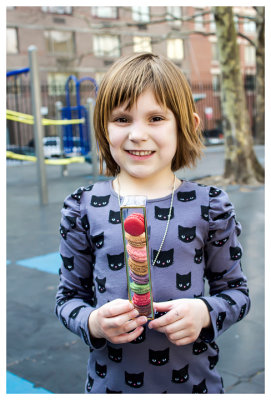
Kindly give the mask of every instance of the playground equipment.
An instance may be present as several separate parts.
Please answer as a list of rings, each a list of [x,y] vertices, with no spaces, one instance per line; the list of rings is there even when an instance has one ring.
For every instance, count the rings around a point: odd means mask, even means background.
[[[77,126],[63,126],[63,149],[66,154],[73,153],[75,148],[82,155],[88,154],[91,148],[91,138],[89,134],[90,128],[91,130],[90,124],[89,115],[87,107],[82,105],[80,101],[80,87],[83,82],[87,81],[91,82],[95,90],[95,96],[97,93],[98,87],[95,80],[93,78],[87,77],[82,78],[79,80],[73,75],[68,77],[65,85],[66,99],[66,106],[61,108],[61,119],[71,119],[76,118],[79,120],[83,118],[85,122]],[[71,107],[70,96],[70,82],[73,81],[75,85],[76,91],[76,106]],[[78,136],[76,130],[79,130],[79,134]]]
[[[76,81],[77,87],[77,107],[71,107],[68,100],[67,107],[64,107],[60,116],[64,119],[52,120],[41,117],[41,100],[39,76],[37,57],[37,48],[33,46],[28,47],[29,64],[29,68],[6,72],[8,77],[25,73],[30,73],[31,99],[32,115],[21,113],[15,111],[7,110],[7,119],[33,125],[34,131],[35,156],[29,156],[12,153],[7,151],[7,158],[34,161],[37,165],[37,175],[39,190],[40,204],[44,205],[48,204],[48,193],[45,166],[45,164],[54,165],[62,165],[62,173],[67,165],[73,162],[77,162],[81,163],[86,161],[85,155],[89,152],[90,148],[92,152],[92,164],[94,179],[98,175],[96,145],[92,121],[93,108],[95,103],[94,99],[89,99],[87,108],[80,104],[80,85],[83,80],[91,80],[95,88],[95,92],[97,92],[97,86],[95,81],[91,78],[83,78],[79,81]],[[66,141],[73,141],[73,126],[79,126],[80,151],[81,157],[70,157],[62,159],[57,159],[45,160],[44,155],[44,136],[43,125],[59,125],[63,130],[63,135],[60,134],[62,155],[72,153],[70,144]],[[64,146],[65,141],[67,145],[65,153]],[[73,118],[76,114],[79,118]],[[92,141],[90,138],[91,134],[93,137]]]

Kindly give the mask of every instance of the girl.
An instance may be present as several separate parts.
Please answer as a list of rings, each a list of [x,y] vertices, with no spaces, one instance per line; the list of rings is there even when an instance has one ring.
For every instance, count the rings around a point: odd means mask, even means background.
[[[60,230],[62,236],[60,251],[63,262],[57,296],[56,311],[58,317],[67,328],[81,337],[90,348],[85,393],[223,393],[222,379],[216,371],[219,350],[215,338],[248,313],[250,305],[246,280],[240,265],[242,250],[237,238],[241,231],[240,225],[235,219],[234,209],[225,192],[216,188],[178,179],[173,172],[194,164],[201,154],[202,146],[199,130],[200,119],[196,113],[190,88],[184,76],[176,66],[165,58],[149,53],[143,53],[119,59],[106,74],[99,89],[94,116],[95,130],[100,152],[101,168],[105,162],[106,173],[114,179],[80,188],[65,199]],[[155,313],[155,319],[147,323],[147,318],[139,315],[128,299],[126,274],[120,216],[120,201],[124,195],[146,195],[149,230],[149,246],[152,263],[151,271]],[[205,277],[210,285],[210,297],[204,293]]]

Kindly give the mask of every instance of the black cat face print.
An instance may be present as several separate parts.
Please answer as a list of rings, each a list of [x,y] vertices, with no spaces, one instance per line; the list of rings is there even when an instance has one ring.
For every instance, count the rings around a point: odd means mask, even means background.
[[[76,200],[78,201],[76,202],[80,202],[81,198],[82,195],[84,190],[81,188],[79,188],[75,193],[71,194],[71,197]]]
[[[86,387],[87,392],[91,392],[94,382],[94,379],[92,378],[88,375],[88,379]]]
[[[225,238],[218,240],[212,242],[212,245],[216,247],[221,247],[228,241],[229,237],[225,237]]]
[[[155,219],[157,219],[163,221],[167,221],[169,216],[170,208],[161,208],[157,206],[155,206]],[[172,207],[172,209],[170,219],[173,219],[174,217],[174,207]]]
[[[81,222],[83,229],[87,231],[90,227],[87,214],[86,214],[81,218]]]
[[[110,195],[104,196],[97,196],[93,195],[91,198],[91,200],[90,205],[94,207],[104,207],[108,205],[110,197]]]
[[[172,265],[174,261],[174,249],[169,249],[171,250],[163,251],[161,250],[159,255],[156,261],[155,266],[162,268],[168,267]],[[153,261],[154,261],[156,257],[158,252],[157,250],[153,250]]]
[[[209,194],[210,197],[216,197],[220,195],[221,194],[221,190],[217,188],[213,187],[210,187]]]
[[[68,271],[72,271],[74,268],[74,256],[70,257],[66,257],[61,254],[60,253],[63,263],[64,266]]]
[[[98,287],[98,291],[101,293],[104,293],[106,290],[105,284],[106,282],[106,277],[105,277],[101,279],[100,280],[97,276],[96,279],[95,279],[97,283]]]
[[[104,379],[106,377],[107,371],[107,366],[105,365],[100,365],[96,360],[95,369],[96,373],[100,378]]]
[[[227,282],[228,287],[231,288],[237,288],[241,286],[242,286],[242,285],[244,281],[245,280],[241,277],[242,278],[238,278]]]
[[[128,373],[126,370],[125,373],[125,383],[129,386],[135,389],[137,389],[143,386],[144,384],[144,372],[138,373]]]
[[[134,340],[131,342],[129,343],[135,344],[139,344],[144,342],[146,337],[146,328],[144,325],[143,330],[143,332]]]
[[[237,260],[241,259],[242,255],[242,251],[240,247],[236,246],[238,247],[230,247],[230,258],[233,260]]]
[[[114,224],[119,224],[121,223],[120,212],[121,211],[116,211],[110,210],[109,215],[109,223]]]
[[[69,318],[75,319],[78,315],[81,309],[87,307],[83,305],[84,306],[79,306],[77,307],[73,310],[72,311],[69,315]]]
[[[149,361],[152,365],[159,366],[165,365],[169,360],[169,348],[164,349],[166,350],[155,351],[151,349],[149,349]]]
[[[218,331],[222,329],[223,327],[223,323],[226,317],[226,312],[220,312],[218,315],[216,322],[217,329]]]
[[[67,238],[67,235],[69,231],[69,230],[64,227],[64,226],[60,224],[60,226],[59,231],[64,240],[68,239]]]
[[[201,248],[199,249],[195,249],[194,261],[196,264],[200,264],[202,262],[203,258],[203,249]]]
[[[190,243],[195,239],[196,235],[196,226],[190,227],[184,227],[179,225],[178,228],[178,236],[181,241],[185,243]]]
[[[177,199],[182,202],[188,202],[192,201],[196,199],[196,191],[194,190],[186,192],[178,192],[177,195]]]
[[[118,363],[120,363],[122,360],[122,348],[115,348],[111,347],[108,343],[107,347],[108,349],[108,358],[112,361]]]
[[[189,365],[187,364],[186,366],[178,370],[173,370],[172,373],[172,381],[173,383],[177,383],[179,384],[187,382],[189,379],[189,375],[188,371]]]
[[[206,220],[204,221],[209,221],[209,206],[207,206],[201,205],[201,215],[202,219]]]
[[[193,387],[192,394],[207,394],[208,392],[208,390],[206,386],[205,379],[202,381],[197,385],[193,385]]]
[[[91,236],[91,240],[93,244],[94,244],[97,249],[101,249],[104,245],[104,232],[101,232],[100,234],[93,236]]]
[[[108,261],[108,265],[111,270],[114,271],[118,271],[124,267],[124,252],[121,253],[116,255],[113,255],[107,254]]]
[[[245,314],[247,305],[245,303],[241,308],[239,316],[237,320],[237,322],[243,319],[243,318]]]
[[[76,217],[68,216],[65,217],[69,223],[71,228],[75,228],[76,226]]]
[[[182,290],[180,291],[185,291],[191,288],[191,272],[190,272],[187,274],[181,275],[177,273],[176,274],[176,285],[177,289]]]
[[[209,362],[209,369],[212,369],[210,370],[214,369],[214,368],[216,365],[219,359],[219,356],[217,355],[213,356],[209,356],[208,358]]]
[[[89,278],[79,278],[80,282],[82,287],[87,290],[91,289],[92,285],[92,281],[93,282],[91,277],[87,277]]]
[[[200,342],[194,342],[193,347],[193,354],[196,355],[202,354],[203,352],[207,351],[208,347],[206,343],[202,341]]]
[[[226,302],[227,301],[228,304],[232,306],[236,304],[236,303],[229,295],[222,293],[218,294],[215,296],[223,298]]]

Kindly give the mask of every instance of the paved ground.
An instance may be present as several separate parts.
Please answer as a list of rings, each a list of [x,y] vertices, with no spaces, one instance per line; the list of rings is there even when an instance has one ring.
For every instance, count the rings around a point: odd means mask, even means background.
[[[37,393],[83,393],[88,353],[87,348],[79,338],[63,328],[53,313],[58,279],[57,274],[60,262],[58,254],[60,210],[65,196],[81,185],[88,186],[91,181],[91,166],[87,164],[69,166],[69,175],[62,179],[59,167],[47,166],[49,205],[40,208],[35,164],[11,165],[7,167],[7,346],[8,393],[31,393],[31,383]],[[236,324],[217,340],[220,346],[220,359],[218,368],[223,376],[227,393],[264,393],[264,202],[264,186],[248,187],[230,186],[227,190],[235,206],[239,220],[243,227],[243,233],[240,239],[244,248],[243,269],[249,280],[252,308],[247,318]],[[177,175],[190,179],[203,176],[222,173],[223,167],[223,148],[207,148],[206,155],[196,170]],[[264,149],[260,146],[256,148],[259,160],[264,163]]]

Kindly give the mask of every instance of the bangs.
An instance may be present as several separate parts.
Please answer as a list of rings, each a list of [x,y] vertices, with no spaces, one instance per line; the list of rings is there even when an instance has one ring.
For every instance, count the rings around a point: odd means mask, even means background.
[[[166,99],[164,93],[165,89],[161,83],[162,78],[159,73],[158,69],[154,65],[155,61],[148,54],[149,59],[147,63],[145,59],[138,59],[135,66],[135,60],[129,63],[129,60],[125,67],[121,66],[115,74],[111,77],[110,82],[105,79],[106,83],[106,89],[107,93],[105,93],[106,101],[105,101],[107,117],[108,118],[112,111],[114,109],[124,105],[126,109],[130,110],[137,101],[139,96],[147,89],[152,89],[154,93],[157,103],[165,107],[166,107]]]

